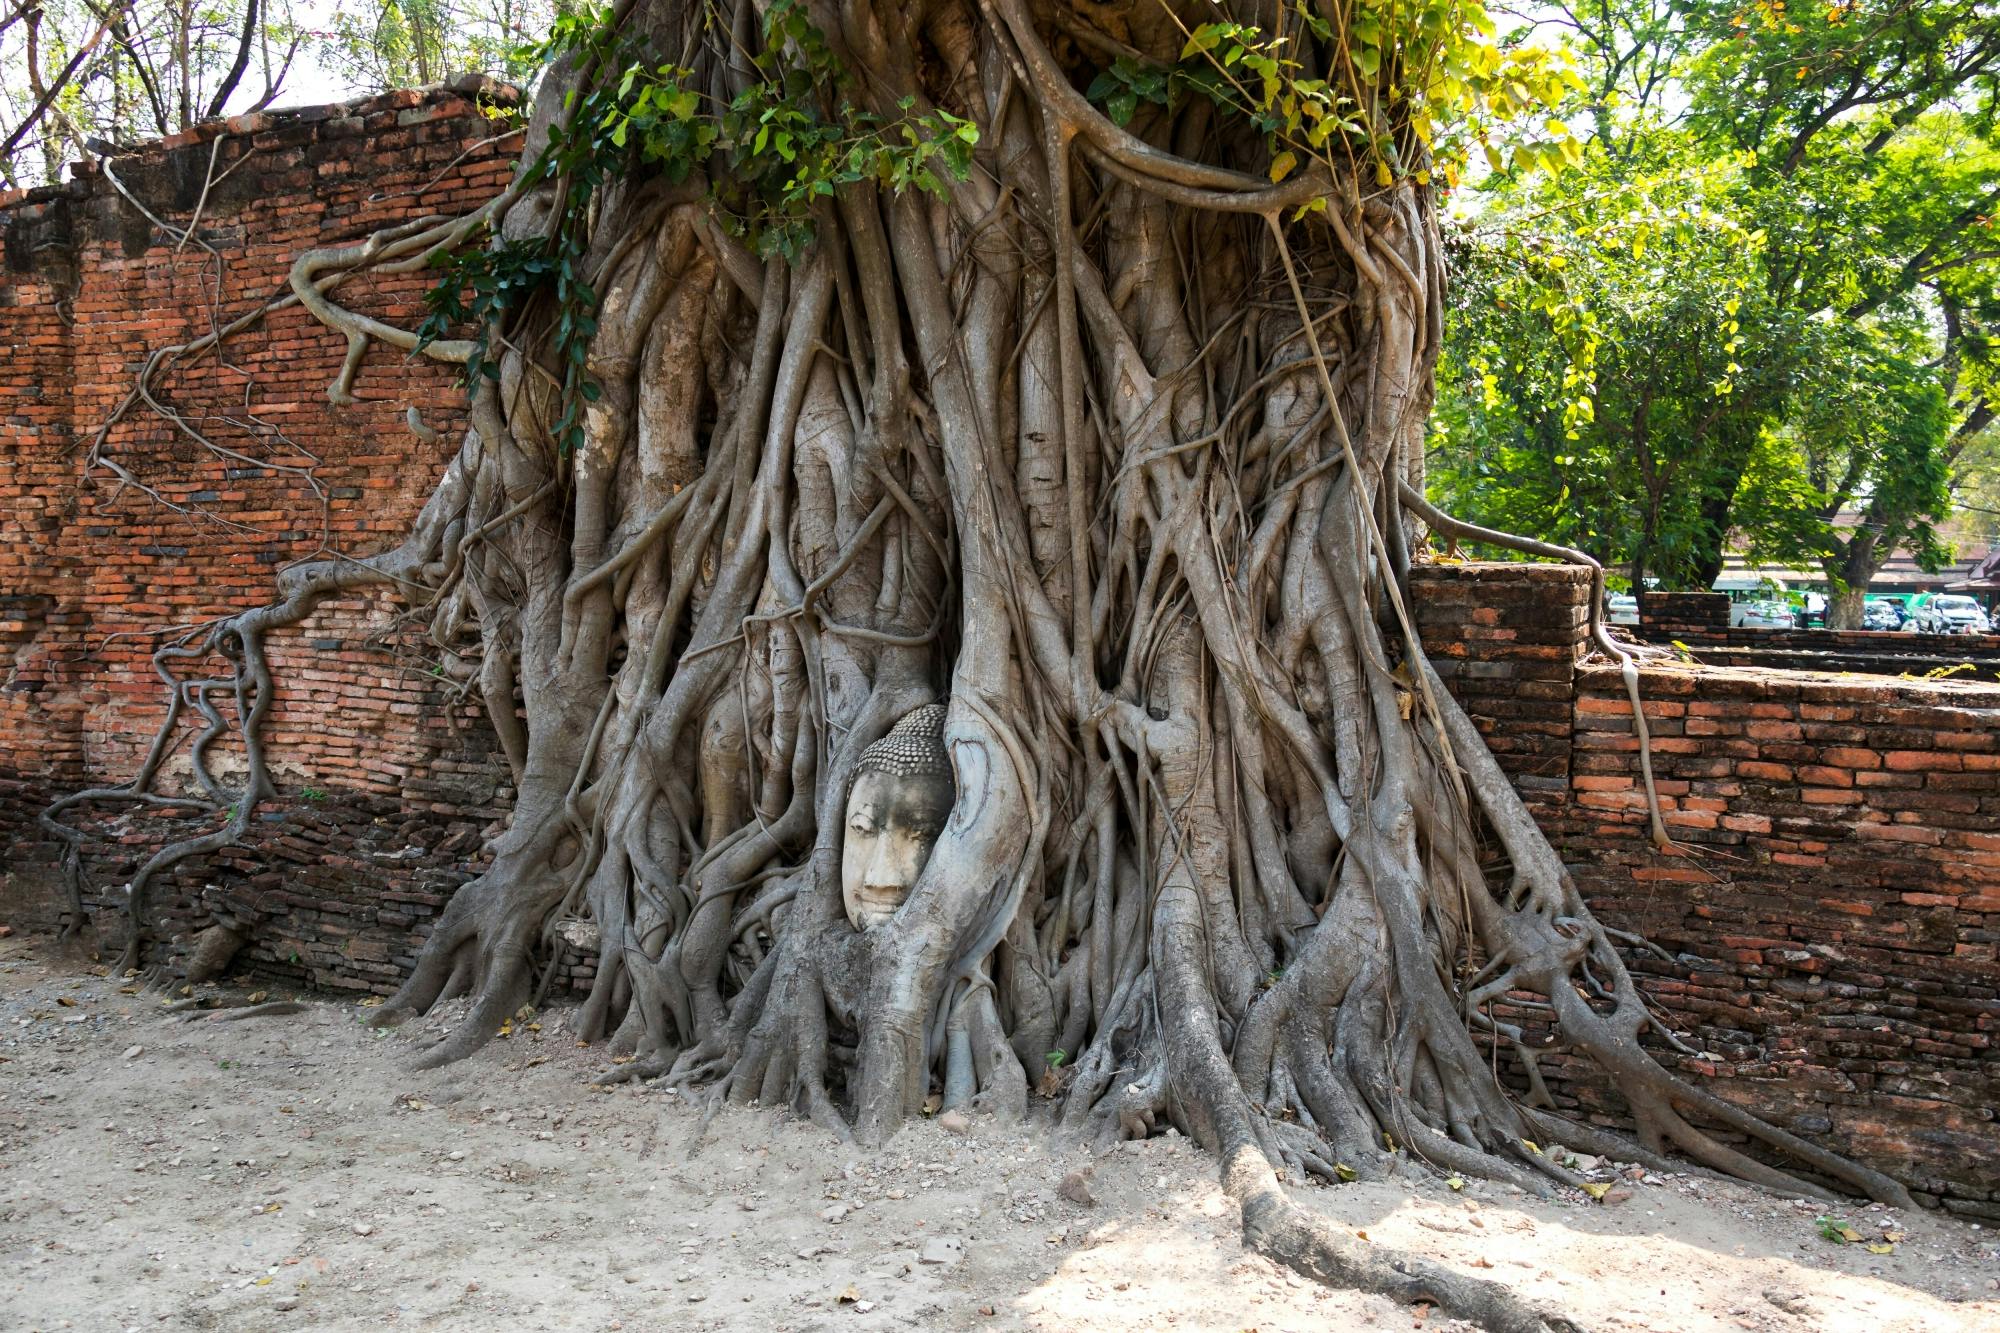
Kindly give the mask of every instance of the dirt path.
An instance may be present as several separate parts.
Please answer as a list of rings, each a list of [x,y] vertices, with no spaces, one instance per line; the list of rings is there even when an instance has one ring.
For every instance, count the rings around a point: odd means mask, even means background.
[[[1096,1162],[1054,1151],[1043,1138],[976,1122],[967,1136],[918,1125],[872,1156],[768,1111],[724,1110],[690,1158],[700,1114],[659,1089],[591,1090],[603,1054],[576,1047],[558,1010],[454,1069],[411,1074],[403,1059],[436,1023],[375,1035],[343,1004],[242,1023],[182,1023],[117,980],[51,966],[41,940],[0,940],[0,1329],[223,1330],[422,1328],[429,1330],[855,1330],[1311,1330],[1449,1328],[1377,1300],[1325,1291],[1243,1252],[1209,1160],[1175,1137],[1127,1146]],[[1728,1185],[1671,1176],[1614,1205],[1534,1201],[1476,1182],[1463,1191],[1358,1185],[1304,1195],[1348,1226],[1528,1288],[1606,1330],[2000,1330],[2000,1235],[1945,1219],[1856,1208],[1841,1215],[1866,1234],[1904,1233],[1887,1256],[1818,1238],[1811,1210]],[[1088,1165],[1093,1207],[1060,1196],[1064,1175]]]

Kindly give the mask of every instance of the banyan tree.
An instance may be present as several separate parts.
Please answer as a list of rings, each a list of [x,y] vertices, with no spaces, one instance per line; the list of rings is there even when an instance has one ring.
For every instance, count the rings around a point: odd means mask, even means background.
[[[1546,1189],[1579,1182],[1539,1142],[1652,1160],[1666,1151],[1778,1188],[1814,1189],[1766,1163],[1787,1156],[1824,1181],[1899,1202],[1904,1191],[1669,1074],[1640,1041],[1653,1022],[1623,960],[1420,648],[1402,589],[1428,531],[1459,529],[1423,501],[1422,457],[1445,282],[1435,194],[1475,139],[1555,87],[1552,69],[1489,44],[1471,0],[1352,5],[1334,0],[626,0],[558,26],[513,185],[469,217],[427,219],[298,259],[291,295],[349,343],[341,397],[373,344],[463,364],[471,426],[407,540],[388,552],[290,568],[270,605],[226,620],[163,668],[226,672],[240,694],[243,786],[209,780],[216,831],[160,852],[134,882],[135,950],[142,946],[147,883],[177,858],[228,842],[273,789],[257,728],[274,686],[263,643],[333,594],[386,584],[449,675],[474,683],[512,768],[518,800],[486,871],[455,894],[382,1022],[469,1000],[429,1063],[475,1053],[578,948],[597,953],[580,1033],[634,1059],[615,1070],[792,1111],[871,1144],[938,1106],[1022,1118],[1101,1144],[1177,1126],[1216,1153],[1252,1244],[1310,1274],[1445,1307],[1499,1329],[1563,1322],[1493,1286],[1335,1232],[1280,1183],[1443,1171]],[[1524,1012],[1602,1068],[1631,1105],[1636,1146],[1528,1103]],[[339,301],[347,274],[439,269],[431,321],[405,328]]]

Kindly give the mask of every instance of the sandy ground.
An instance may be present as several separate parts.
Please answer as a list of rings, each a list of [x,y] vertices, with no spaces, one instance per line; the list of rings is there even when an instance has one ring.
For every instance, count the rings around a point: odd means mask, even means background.
[[[415,1328],[449,1330],[1134,1330],[1286,1331],[1455,1327],[1374,1298],[1325,1290],[1244,1251],[1211,1162],[1178,1137],[1157,1138],[1095,1160],[1054,1150],[1044,1137],[975,1121],[968,1135],[917,1124],[871,1155],[769,1111],[725,1109],[701,1135],[699,1111],[658,1088],[591,1089],[604,1056],[568,1038],[560,1009],[453,1069],[413,1074],[406,1062],[425,1025],[378,1035],[351,1005],[316,1003],[306,1013],[237,1023],[183,1023],[122,981],[56,963],[45,940],[0,939],[0,1330],[239,1330]],[[1818,1238],[1811,1209],[1714,1181],[1671,1175],[1614,1204],[1531,1200],[1492,1185],[1310,1189],[1300,1196],[1349,1228],[1521,1287],[1601,1330],[2000,1330],[2000,1234],[1939,1217],[1851,1207],[1840,1215],[1869,1238],[1901,1232],[1886,1256]],[[1087,1207],[1058,1193],[1065,1173],[1089,1167]]]

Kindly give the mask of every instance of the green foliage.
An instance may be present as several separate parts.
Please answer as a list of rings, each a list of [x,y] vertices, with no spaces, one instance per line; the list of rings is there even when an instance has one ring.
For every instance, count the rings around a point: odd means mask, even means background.
[[[327,19],[328,28],[318,35],[320,61],[361,89],[376,90],[422,86],[468,72],[484,73],[518,83],[529,82],[539,71],[530,35],[548,31],[552,23],[574,11],[574,0],[374,0],[361,5],[335,7]]]
[[[1433,483],[1446,503],[1479,520],[1558,537],[1674,585],[1707,583],[1733,530],[1771,559],[1818,559],[1832,580],[1865,579],[1899,542],[1928,565],[1950,558],[1938,537],[1962,452],[1990,419],[2000,194],[1991,66],[2000,58],[2000,21],[1971,3],[1918,7],[1896,0],[1851,0],[1799,11],[1784,2],[1609,0],[1562,26],[1585,80],[1563,115],[1594,127],[1578,160],[1561,170],[1526,177],[1498,161],[1455,244],[1457,277],[1433,436]],[[1833,522],[1842,510],[1862,515],[1860,527]]]
[[[1953,427],[1944,389],[1927,359],[1931,349],[1912,331],[1837,325],[1821,342],[1822,352],[1806,370],[1797,401],[1784,423],[1770,433],[1753,454],[1737,499],[1737,514],[1753,558],[1789,562],[1826,562],[1837,590],[1846,583],[1839,567],[1857,536],[1834,525],[1835,516],[1860,503],[1874,528],[1859,539],[1889,546],[1907,545],[1921,568],[1934,572],[1950,562],[1951,550],[1937,534],[1936,521],[1950,505],[1947,441]]]
[[[1235,21],[1206,22],[1188,30],[1178,61],[1168,65],[1122,55],[1098,73],[1086,93],[1116,124],[1127,125],[1145,104],[1174,109],[1196,96],[1245,121],[1266,137],[1272,181],[1283,181],[1312,158],[1350,169],[1362,168],[1381,187],[1404,175],[1428,184],[1433,170],[1455,184],[1473,140],[1485,145],[1498,161],[1509,161],[1496,141],[1499,126],[1514,144],[1513,159],[1522,166],[1573,162],[1579,150],[1566,124],[1551,117],[1524,134],[1527,116],[1554,108],[1580,86],[1568,62],[1545,50],[1511,48],[1493,41],[1494,24],[1477,0],[1431,0],[1415,5],[1357,6],[1341,31],[1300,0],[1270,29]],[[1308,68],[1327,68],[1325,77],[1308,75]]]
[[[1616,160],[1594,144],[1574,171],[1514,192],[1513,182],[1493,186],[1505,210],[1459,238],[1457,286],[1432,443],[1434,485],[1447,505],[1501,526],[1573,544],[1613,564],[1641,552],[1648,570],[1686,578],[1706,535],[1703,500],[1714,493],[1719,462],[1783,383],[1780,369],[1750,335],[1761,328],[1763,237],[1733,212],[1741,172],[1736,161],[1705,162],[1668,144],[1654,144],[1646,161]],[[1558,226],[1545,216],[1550,196],[1566,197]]]
[[[598,72],[588,85],[570,93],[542,152],[524,173],[524,185],[559,191],[552,232],[439,258],[442,276],[426,298],[431,313],[418,332],[426,344],[471,323],[476,347],[465,371],[469,385],[499,372],[490,351],[492,332],[542,299],[549,310],[548,345],[561,386],[562,411],[551,433],[563,453],[583,444],[585,407],[602,393],[585,368],[598,299],[584,272],[586,237],[583,226],[593,196],[608,181],[642,170],[677,184],[711,168],[711,200],[723,224],[763,256],[796,260],[814,241],[813,210],[846,188],[871,183],[892,191],[915,189],[937,194],[969,174],[978,127],[940,108],[921,109],[905,98],[893,120],[858,107],[849,98],[851,79],[797,0],[777,0],[764,13],[764,44],[750,63],[760,77],[724,107],[714,107],[686,83],[691,71],[659,57],[616,25],[612,9],[583,9],[558,17],[548,40],[533,50],[538,63],[565,56]]]

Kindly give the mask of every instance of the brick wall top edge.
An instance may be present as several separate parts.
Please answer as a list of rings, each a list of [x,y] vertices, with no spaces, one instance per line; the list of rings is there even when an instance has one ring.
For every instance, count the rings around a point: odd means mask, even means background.
[[[467,114],[474,114],[474,97],[502,106],[518,106],[526,96],[519,87],[484,75],[471,74],[443,83],[415,89],[399,89],[341,102],[297,107],[275,108],[249,115],[205,120],[175,134],[139,143],[117,156],[117,161],[166,154],[191,145],[204,144],[226,133],[243,134],[378,112],[465,101]],[[70,178],[60,183],[0,192],[0,225],[4,225],[5,213],[91,193],[90,179],[98,173],[97,162],[87,159],[70,165]]]
[[[1675,665],[1650,664],[1641,667],[1641,692],[1656,689],[1665,694],[1707,694],[1737,696],[1748,694],[1781,693],[1810,702],[1843,702],[1967,708],[2000,708],[2000,686],[1989,682],[1952,680],[1912,680],[1890,677],[1812,672],[1778,668],[1692,668]],[[1609,663],[1592,662],[1578,666],[1578,688],[1585,693],[1608,690],[1624,694],[1622,669]]]
[[[1436,581],[1459,580],[1488,582],[1506,580],[1588,584],[1591,572],[1584,567],[1548,562],[1522,561],[1466,561],[1412,564],[1410,578]]]

